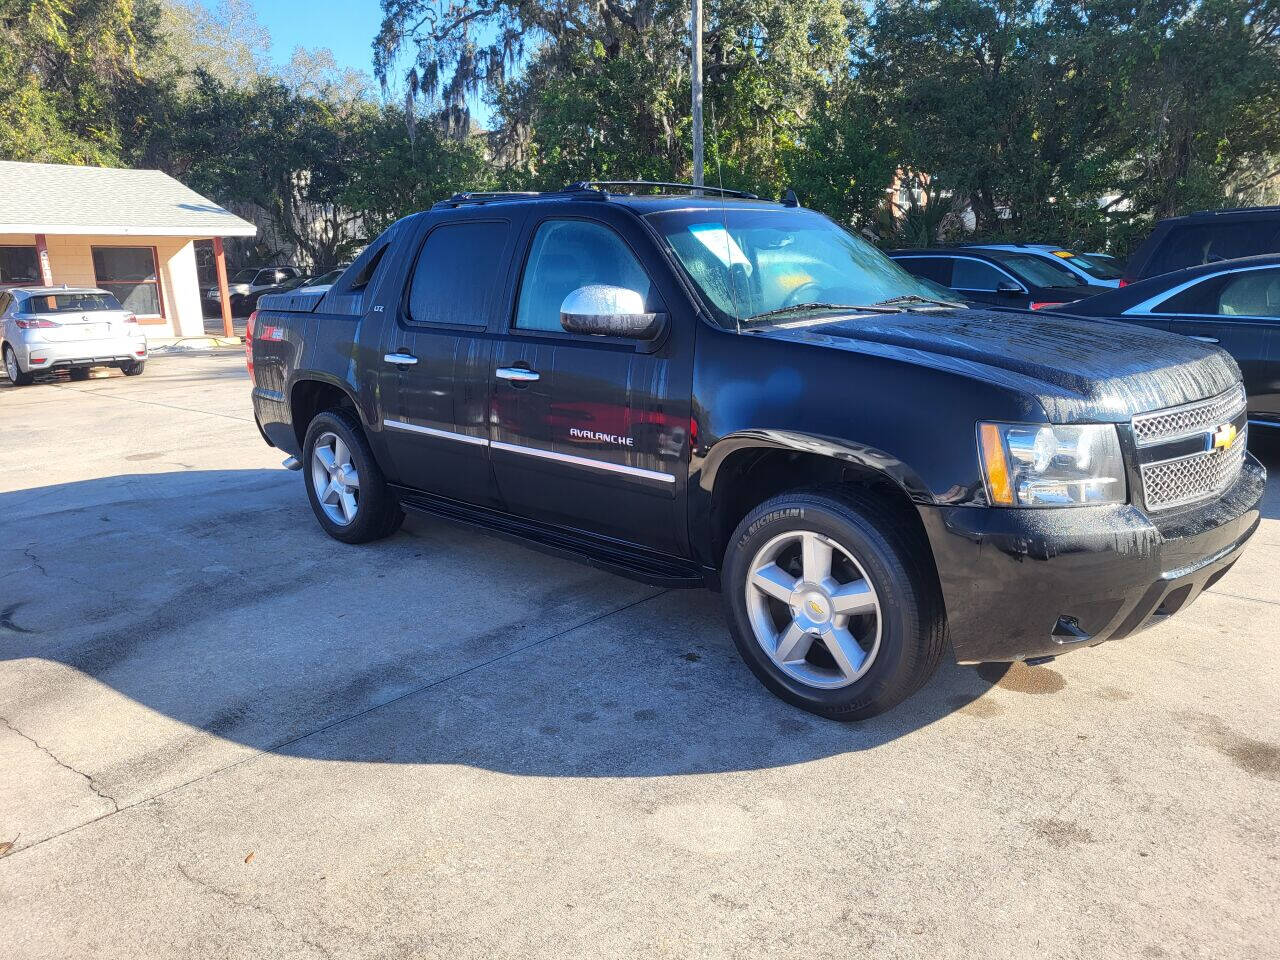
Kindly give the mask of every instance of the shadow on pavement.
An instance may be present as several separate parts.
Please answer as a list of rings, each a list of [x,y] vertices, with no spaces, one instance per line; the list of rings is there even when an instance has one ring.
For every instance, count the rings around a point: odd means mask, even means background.
[[[652,776],[771,767],[876,747],[966,707],[999,681],[1004,669],[977,671],[946,661],[928,687],[890,714],[856,726],[823,721],[785,705],[763,690],[736,654],[720,612],[720,598],[704,591],[663,592],[442,522],[411,520],[405,531],[380,544],[352,548],[325,538],[310,514],[298,475],[279,470],[227,470],[120,476],[0,494],[5,533],[0,548],[0,659],[41,658],[66,664],[157,713],[240,744],[295,756],[329,760],[467,764],[504,772],[558,776]],[[46,710],[53,699],[75,699],[64,674],[34,672],[58,687],[9,683],[0,692],[15,716]],[[148,749],[145,730],[129,730]]]

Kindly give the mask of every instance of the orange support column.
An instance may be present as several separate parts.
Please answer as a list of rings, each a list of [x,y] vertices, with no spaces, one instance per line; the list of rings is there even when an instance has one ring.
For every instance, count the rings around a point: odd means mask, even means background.
[[[54,282],[49,257],[46,238],[45,234],[36,234],[35,238],[39,268],[41,273],[42,284],[46,286],[52,286]]]
[[[224,335],[229,337],[233,335],[233,327],[224,248],[221,237],[213,237],[213,244],[224,331]]]

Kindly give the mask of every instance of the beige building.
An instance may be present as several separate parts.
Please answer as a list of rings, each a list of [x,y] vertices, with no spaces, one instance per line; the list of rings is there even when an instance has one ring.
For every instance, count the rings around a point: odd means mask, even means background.
[[[194,245],[196,239],[214,240],[220,282],[225,283],[224,237],[252,237],[257,228],[158,171],[11,162],[0,162],[0,287],[35,284],[101,287],[115,294],[154,337],[203,335],[204,325]],[[225,291],[221,303],[230,303]]]

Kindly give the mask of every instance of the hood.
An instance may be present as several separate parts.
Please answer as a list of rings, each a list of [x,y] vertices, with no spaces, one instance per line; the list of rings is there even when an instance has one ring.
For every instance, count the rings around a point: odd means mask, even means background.
[[[1136,414],[1215,396],[1241,380],[1237,365],[1227,352],[1185,337],[1124,323],[1033,313],[965,309],[932,313],[909,313],[842,318],[806,326],[780,324],[760,331],[766,336],[867,353],[885,355],[1004,385],[1036,398],[1052,422],[1121,422]]]

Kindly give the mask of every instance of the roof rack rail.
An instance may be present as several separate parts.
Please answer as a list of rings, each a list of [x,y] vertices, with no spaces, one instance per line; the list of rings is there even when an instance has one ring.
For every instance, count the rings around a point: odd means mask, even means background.
[[[604,194],[612,192],[609,188],[622,187],[638,188],[643,187],[674,189],[693,192],[699,191],[753,200],[759,199],[758,195],[749,192],[708,185],[699,186],[688,183],[639,180],[621,180],[609,181],[591,180],[589,181],[578,181],[563,188],[562,193],[575,193],[590,192]]]
[[[1200,210],[1192,212],[1189,216],[1204,217],[1215,216],[1225,214],[1253,212],[1266,213],[1280,211],[1280,205],[1264,205],[1262,206],[1224,208],[1220,209]]]
[[[452,194],[448,199],[437,202],[433,207],[456,207],[463,204],[480,204],[488,202],[531,197],[541,195],[536,191],[470,191]]]

